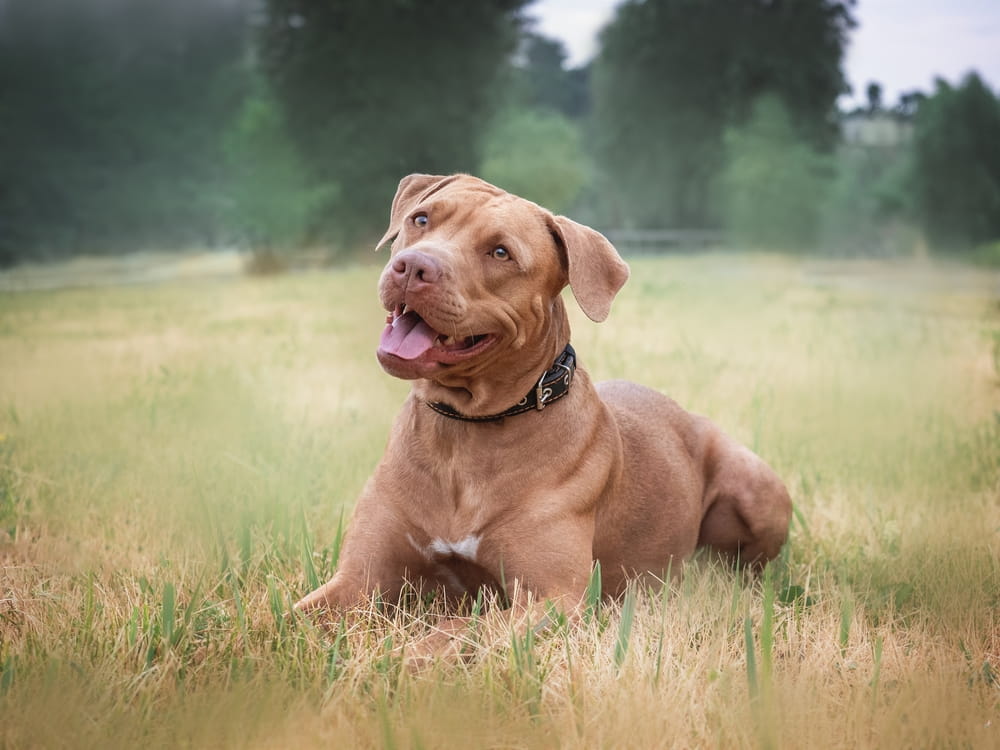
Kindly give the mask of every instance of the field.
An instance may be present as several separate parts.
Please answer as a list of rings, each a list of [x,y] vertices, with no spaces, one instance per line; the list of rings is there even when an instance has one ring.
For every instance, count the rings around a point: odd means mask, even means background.
[[[6,293],[0,302],[0,747],[207,747],[565,748],[658,747],[999,747],[1000,726],[1000,277],[987,272],[926,262],[819,262],[769,256],[710,255],[632,260],[633,276],[604,325],[591,324],[571,303],[575,349],[594,378],[627,377],[659,388],[693,411],[709,415],[767,459],[787,481],[796,506],[790,544],[762,578],[752,579],[700,559],[673,586],[602,605],[578,626],[479,646],[472,659],[414,676],[401,668],[400,652],[434,623],[425,612],[395,612],[376,606],[328,632],[289,614],[289,603],[331,572],[355,496],[381,453],[389,425],[407,387],[380,372],[373,353],[384,316],[374,298],[376,266],[277,277],[168,281],[153,285]]]

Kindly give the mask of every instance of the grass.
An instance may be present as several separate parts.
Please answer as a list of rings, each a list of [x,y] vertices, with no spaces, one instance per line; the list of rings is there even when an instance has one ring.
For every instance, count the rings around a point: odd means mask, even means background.
[[[596,378],[629,377],[666,391],[691,410],[710,415],[766,458],[787,481],[796,505],[790,544],[762,578],[750,580],[703,559],[665,591],[634,591],[623,602],[597,605],[594,586],[583,623],[491,644],[470,643],[471,660],[414,677],[401,668],[400,650],[433,626],[433,611],[395,612],[378,604],[323,631],[289,613],[291,601],[334,570],[354,498],[379,457],[406,385],[381,374],[372,355],[383,316],[374,300],[375,267],[294,276],[7,294],[0,301],[0,746],[9,747],[480,747],[995,747],[1000,744],[1000,424],[998,275],[982,270],[907,263],[805,263],[763,256],[640,259],[608,322],[598,327],[574,311],[574,346]]]

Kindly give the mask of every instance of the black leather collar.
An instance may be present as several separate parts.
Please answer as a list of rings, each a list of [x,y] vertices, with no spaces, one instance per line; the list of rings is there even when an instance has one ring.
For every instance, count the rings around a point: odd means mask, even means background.
[[[571,385],[576,367],[575,350],[568,344],[549,370],[542,374],[535,388],[526,395],[520,402],[500,413],[482,416],[471,416],[463,414],[444,402],[426,402],[430,408],[443,416],[463,421],[478,422],[495,421],[532,410],[540,411],[550,404],[566,395]]]

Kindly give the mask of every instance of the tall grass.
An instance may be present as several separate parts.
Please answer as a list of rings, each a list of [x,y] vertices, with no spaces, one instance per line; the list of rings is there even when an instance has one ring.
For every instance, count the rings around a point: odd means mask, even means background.
[[[767,256],[638,260],[608,323],[596,327],[574,311],[574,345],[593,376],[640,379],[715,419],[765,457],[786,479],[796,504],[790,544],[761,578],[746,577],[699,558],[670,586],[598,605],[595,585],[581,623],[489,642],[469,632],[468,658],[413,677],[401,665],[407,646],[433,626],[435,610],[397,611],[379,603],[324,627],[291,613],[291,601],[334,571],[354,498],[377,460],[406,385],[381,374],[371,354],[384,316],[373,299],[375,268],[270,279],[15,294],[0,299],[0,743],[12,747],[207,746],[502,747],[776,747],[997,746],[1000,738],[1000,408],[994,345],[1000,331],[996,275],[959,268],[893,263],[799,264]]]

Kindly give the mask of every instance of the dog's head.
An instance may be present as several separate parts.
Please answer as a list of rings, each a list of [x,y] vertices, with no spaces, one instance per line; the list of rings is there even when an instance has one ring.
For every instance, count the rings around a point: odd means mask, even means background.
[[[472,176],[454,175],[446,177],[414,174],[402,179],[392,204],[389,227],[379,246],[392,239],[392,254],[379,280],[379,299],[389,314],[377,353],[384,370],[397,377],[454,382],[457,376],[471,377],[518,353],[524,355],[534,348],[545,348],[538,356],[550,362],[566,342],[549,341],[554,324],[566,330],[556,335],[569,336],[559,292],[568,284],[584,312],[596,322],[607,318],[613,298],[628,278],[628,268],[609,241],[599,233]]]

